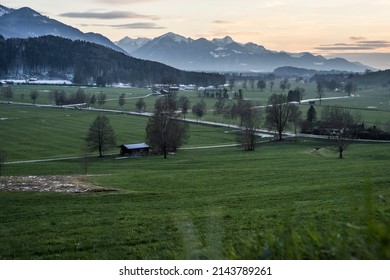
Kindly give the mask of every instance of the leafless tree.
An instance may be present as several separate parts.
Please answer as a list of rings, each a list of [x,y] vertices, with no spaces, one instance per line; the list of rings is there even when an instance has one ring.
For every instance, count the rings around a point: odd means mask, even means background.
[[[145,111],[146,107],[146,104],[143,98],[140,98],[136,103],[136,109],[139,113],[143,113],[141,112]]]
[[[124,110],[124,105],[126,104],[125,93],[124,93],[120,94],[120,95],[118,99],[118,103],[121,108],[122,113]]]
[[[343,152],[347,149],[351,139],[350,127],[352,126],[354,122],[353,117],[350,112],[346,109],[337,107],[333,107],[327,106],[322,110],[321,117],[321,125],[326,128],[329,134],[329,139],[335,149],[339,154],[339,158],[342,159],[343,157]]]
[[[175,94],[169,94],[156,101],[155,106],[154,115],[149,120],[146,129],[146,135],[147,141],[153,148],[155,150],[163,155],[166,160],[168,152],[174,152],[183,144],[187,137],[188,125],[183,122],[178,120],[176,112],[178,106]]]
[[[324,91],[324,83],[321,81],[317,81],[317,94],[321,105],[322,101],[322,98],[325,96]]]
[[[37,97],[38,99],[39,94],[37,90],[32,90],[30,93],[30,98],[32,99],[34,106],[36,102]]]
[[[283,94],[272,94],[268,100],[268,105],[266,109],[266,124],[271,128],[275,128],[278,133],[278,137],[279,141],[282,141],[283,132],[289,119],[291,109],[291,105],[287,101],[287,96]]]
[[[183,95],[181,97],[180,95],[179,102],[179,107],[181,108],[181,112],[184,118],[184,120],[186,116],[190,107],[190,101],[188,97]]]
[[[242,128],[243,128],[239,138],[239,141],[246,151],[254,151],[256,146],[257,132],[257,130],[259,127],[261,119],[261,112],[259,108],[254,107],[253,103],[249,101],[246,101],[247,103],[245,107],[249,108],[248,109],[246,113],[242,116]]]
[[[98,115],[96,119],[92,123],[89,129],[86,139],[85,139],[89,149],[92,151],[98,150],[100,157],[103,157],[103,152],[108,149],[115,146],[115,136],[114,131],[109,122],[109,120],[106,116],[102,115]]]

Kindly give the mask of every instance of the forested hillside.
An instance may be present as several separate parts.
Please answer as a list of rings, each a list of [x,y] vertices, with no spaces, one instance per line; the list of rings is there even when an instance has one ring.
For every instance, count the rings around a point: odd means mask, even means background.
[[[143,86],[158,83],[167,78],[176,82],[184,84],[210,85],[223,84],[225,80],[224,76],[217,74],[190,72],[182,71],[159,63],[143,60],[133,58],[126,55],[96,44],[83,41],[74,41],[58,37],[50,36],[45,36],[36,38],[22,39],[4,39],[0,34],[0,78],[10,78],[25,79],[30,77],[41,78],[56,78],[69,79],[78,84],[94,83],[99,76],[106,84],[119,83],[130,83],[135,86]]]

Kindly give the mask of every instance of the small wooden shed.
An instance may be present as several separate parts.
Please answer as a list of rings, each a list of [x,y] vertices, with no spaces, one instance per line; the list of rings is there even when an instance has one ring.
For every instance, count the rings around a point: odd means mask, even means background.
[[[144,143],[139,143],[135,144],[123,144],[119,146],[120,148],[120,156],[126,157],[124,156],[133,157],[139,157],[148,155],[150,147],[150,146]]]

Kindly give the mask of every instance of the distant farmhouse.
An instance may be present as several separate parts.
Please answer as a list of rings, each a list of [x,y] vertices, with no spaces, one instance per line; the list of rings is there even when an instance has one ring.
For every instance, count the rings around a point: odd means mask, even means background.
[[[120,148],[120,156],[125,157],[140,157],[148,155],[149,153],[150,146],[144,143],[138,143],[136,144],[123,144],[119,146]]]
[[[158,93],[158,94],[167,95],[173,93],[177,93],[179,90],[180,89],[179,86],[175,85],[161,84],[155,84],[154,87],[154,91]]]

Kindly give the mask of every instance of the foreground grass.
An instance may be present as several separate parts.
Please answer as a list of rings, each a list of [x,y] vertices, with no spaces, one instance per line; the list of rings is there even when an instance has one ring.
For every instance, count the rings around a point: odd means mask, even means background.
[[[385,144],[353,144],[345,154],[346,160],[337,160],[337,155],[329,149],[326,142],[304,141],[295,143],[271,143],[262,145],[254,152],[244,152],[236,148],[226,148],[210,150],[182,151],[166,160],[158,157],[116,161],[104,159],[91,162],[90,173],[101,174],[85,178],[96,185],[117,189],[118,193],[81,195],[73,194],[0,192],[0,258],[5,259],[223,259],[230,258],[249,259],[256,258],[299,259],[303,258],[350,259],[385,259],[390,257],[389,224],[390,207],[387,200],[390,196],[390,181],[387,164],[390,158],[390,147]],[[43,163],[20,165],[17,171],[32,170],[63,174],[56,165],[80,166],[76,160],[57,163]]]

